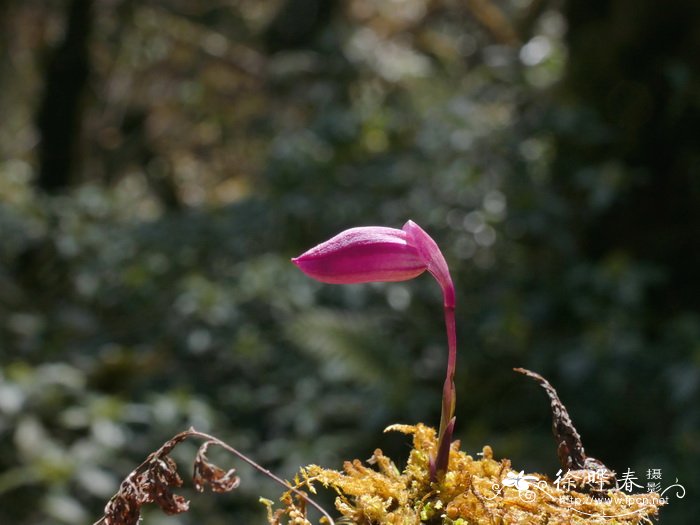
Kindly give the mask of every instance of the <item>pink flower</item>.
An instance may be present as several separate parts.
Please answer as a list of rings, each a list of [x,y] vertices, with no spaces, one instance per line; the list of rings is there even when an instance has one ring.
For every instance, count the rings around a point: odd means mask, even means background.
[[[401,230],[377,226],[350,228],[291,260],[306,274],[319,281],[334,284],[350,284],[382,281],[386,282],[412,279],[427,270],[438,282],[442,290],[448,342],[448,354],[447,371],[443,391],[441,418],[438,439],[438,449],[431,461],[431,477],[435,480],[447,471],[449,459],[449,449],[455,422],[454,414],[456,400],[454,378],[456,363],[456,335],[454,311],[455,305],[455,291],[445,259],[434,240],[418,225],[409,220]]]
[[[442,288],[445,306],[454,306],[454,290],[445,259],[433,239],[414,222],[408,221],[401,230],[377,226],[350,228],[291,260],[307,275],[319,281],[334,284],[352,284],[356,283],[401,281],[414,278],[427,270],[436,278]]]

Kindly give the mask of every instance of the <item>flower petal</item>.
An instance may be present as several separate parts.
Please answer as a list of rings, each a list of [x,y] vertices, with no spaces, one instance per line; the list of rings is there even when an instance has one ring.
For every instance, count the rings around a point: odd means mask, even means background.
[[[455,304],[455,292],[447,264],[439,248],[436,243],[422,228],[409,219],[403,227],[403,231],[406,232],[408,243],[418,251],[421,258],[429,271],[439,283],[442,289],[444,302],[444,306],[454,308]]]
[[[334,284],[346,284],[385,281],[401,281],[414,278],[428,268],[416,248],[409,244],[406,232],[392,228],[372,226],[348,229],[291,260],[305,273],[318,281]]]

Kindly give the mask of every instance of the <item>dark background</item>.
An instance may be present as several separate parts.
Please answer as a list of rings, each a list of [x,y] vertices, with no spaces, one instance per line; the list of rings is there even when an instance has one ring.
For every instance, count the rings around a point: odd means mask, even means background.
[[[558,468],[545,392],[510,368],[521,365],[542,373],[557,387],[590,453],[619,472],[633,470],[645,491],[647,468],[663,469],[662,488],[679,480],[688,495],[663,509],[660,524],[689,524],[698,513],[700,346],[700,79],[700,3],[694,0],[520,0],[178,1],[84,0],[1,0],[0,22],[0,524],[92,523],[123,477],[164,440],[190,425],[218,435],[286,478],[308,462],[339,468],[343,459],[365,458],[380,446],[401,465],[409,448],[406,438],[381,434],[393,422],[437,424],[446,351],[439,288],[428,276],[404,283],[338,287],[311,282],[288,259],[347,227],[373,224],[400,227],[409,217],[431,233],[447,257],[458,292],[457,438],[474,454],[486,443],[517,468],[554,475]],[[193,495],[192,512],[171,519],[149,511],[146,524],[264,523],[264,509],[256,497],[277,498],[279,490],[243,469],[243,486],[232,496]],[[186,476],[193,448],[176,453]]]

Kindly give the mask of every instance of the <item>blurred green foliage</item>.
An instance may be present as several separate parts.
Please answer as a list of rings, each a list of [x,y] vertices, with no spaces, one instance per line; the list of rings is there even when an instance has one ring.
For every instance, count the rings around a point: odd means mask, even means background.
[[[556,385],[590,453],[618,471],[662,468],[666,487],[677,477],[689,493],[663,511],[661,523],[687,523],[696,515],[700,448],[700,249],[700,148],[700,84],[696,59],[698,6],[689,1],[655,2],[437,1],[243,0],[235,3],[5,0],[0,12],[0,524],[92,523],[126,474],[171,435],[192,425],[228,441],[285,477],[309,462],[337,468],[345,458],[366,457],[379,445],[394,458],[406,453],[406,443],[380,431],[393,422],[437,424],[446,353],[439,290],[429,278],[397,284],[336,287],[310,282],[288,259],[346,227],[371,224],[399,227],[410,217],[432,234],[448,258],[458,290],[459,371],[456,436],[474,453],[487,443],[518,467],[554,475],[557,469],[546,396],[510,369],[521,365],[540,372]],[[89,75],[81,93],[68,173],[59,173],[36,152],[49,136],[36,118],[54,51],[65,42],[71,7],[82,2],[90,8],[90,29],[80,33],[89,47]],[[189,514],[168,518],[149,512],[146,523],[263,523],[265,513],[256,496],[274,497],[280,491],[244,470],[243,486],[232,496],[197,496]],[[185,473],[191,460],[184,449],[178,457]]]

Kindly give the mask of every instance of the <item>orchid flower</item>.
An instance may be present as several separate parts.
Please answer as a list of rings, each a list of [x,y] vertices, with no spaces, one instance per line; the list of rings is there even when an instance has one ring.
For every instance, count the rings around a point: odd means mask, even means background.
[[[438,436],[438,449],[436,455],[430,460],[431,478],[435,480],[447,471],[450,444],[455,422],[455,403],[456,399],[454,380],[456,361],[455,291],[446,262],[435,241],[415,223],[409,220],[401,230],[376,226],[351,228],[318,245],[292,260],[305,274],[321,282],[335,284],[402,281],[412,279],[427,270],[436,279],[442,290],[448,345],[448,357],[446,377],[443,390],[441,418]]]

